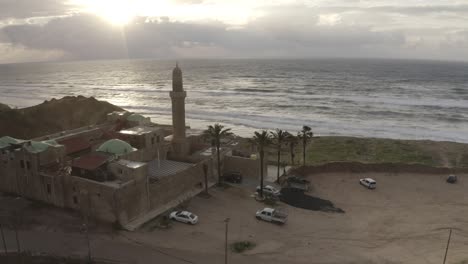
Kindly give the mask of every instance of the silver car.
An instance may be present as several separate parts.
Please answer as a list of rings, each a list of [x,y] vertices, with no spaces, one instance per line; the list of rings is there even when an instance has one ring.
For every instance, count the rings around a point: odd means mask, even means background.
[[[198,221],[198,216],[190,212],[186,211],[174,211],[169,215],[169,219],[178,221],[184,223],[188,223],[193,225],[197,223]]]
[[[376,187],[376,181],[370,178],[364,178],[359,180],[360,184],[368,188],[369,189],[375,189]]]

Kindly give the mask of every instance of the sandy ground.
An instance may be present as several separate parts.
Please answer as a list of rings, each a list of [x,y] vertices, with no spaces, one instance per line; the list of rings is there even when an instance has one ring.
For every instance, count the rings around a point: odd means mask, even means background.
[[[445,183],[445,176],[430,175],[386,174],[323,174],[309,177],[313,186],[312,195],[331,200],[336,206],[346,210],[346,214],[315,212],[282,205],[289,213],[289,222],[282,227],[254,219],[254,212],[264,206],[250,198],[251,190],[241,188],[231,188],[225,191],[213,190],[214,197],[210,199],[196,198],[189,204],[188,209],[198,214],[201,219],[199,225],[193,226],[176,223],[171,229],[152,231],[153,236],[137,233],[132,235],[146,239],[162,239],[166,247],[182,249],[209,254],[223,251],[224,225],[222,221],[228,216],[231,220],[229,227],[230,241],[243,240],[253,241],[258,245],[254,250],[235,258],[244,263],[253,263],[257,261],[272,263],[442,263],[449,232],[447,228],[454,228],[447,263],[459,263],[468,259],[468,199],[466,193],[467,184],[464,180],[467,176],[461,178],[458,184],[453,185]],[[371,177],[378,181],[378,189],[368,190],[359,185],[357,180],[362,177]]]
[[[92,235],[92,250],[98,257],[118,259],[130,263],[222,263],[224,258],[224,219],[229,217],[229,241],[248,240],[258,244],[254,249],[243,254],[229,253],[229,263],[386,263],[442,263],[449,232],[447,228],[453,228],[452,238],[448,255],[447,263],[456,264],[468,259],[468,197],[465,193],[468,186],[468,175],[460,175],[458,184],[452,185],[445,183],[445,176],[432,175],[386,174],[314,174],[308,178],[312,183],[311,195],[330,200],[338,207],[344,210],[344,214],[310,211],[279,204],[289,212],[288,224],[281,226],[256,220],[253,214],[264,205],[252,199],[252,186],[237,186],[223,190],[211,189],[212,198],[195,197],[186,208],[199,216],[201,222],[194,226],[173,222],[171,229],[145,229],[135,232],[122,232],[118,234],[101,231]],[[21,236],[26,239],[25,248],[74,254],[84,254],[86,250],[82,235],[73,231],[35,228],[22,231]],[[378,181],[377,190],[368,190],[358,184],[360,177],[371,177]],[[8,231],[11,239],[12,232]]]

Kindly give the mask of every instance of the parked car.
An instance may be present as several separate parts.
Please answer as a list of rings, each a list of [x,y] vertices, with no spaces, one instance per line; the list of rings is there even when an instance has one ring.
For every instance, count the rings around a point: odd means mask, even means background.
[[[359,180],[360,184],[368,188],[369,189],[375,189],[376,187],[376,181],[370,178],[364,178]]]
[[[280,191],[274,187],[269,185],[265,185],[264,187],[263,185],[263,193],[269,195],[275,196],[279,196],[280,195]],[[257,192],[260,192],[260,186],[257,186],[256,189]]]
[[[309,186],[310,182],[297,176],[290,176],[283,182],[283,186],[290,188],[293,188],[301,190],[306,192],[309,190]]]
[[[241,173],[239,172],[228,172],[230,173],[225,173],[223,176],[224,180],[228,182],[235,183],[241,183],[243,178]]]
[[[198,216],[190,212],[186,211],[174,211],[169,215],[169,219],[178,221],[184,223],[188,223],[193,225],[197,223],[198,221]]]
[[[286,223],[287,219],[287,214],[276,209],[269,208],[265,208],[256,212],[256,217],[257,219],[266,221],[279,224],[283,224]]]
[[[448,183],[452,183],[452,184],[456,183],[458,179],[457,180],[457,176],[453,175],[449,175],[446,180]]]

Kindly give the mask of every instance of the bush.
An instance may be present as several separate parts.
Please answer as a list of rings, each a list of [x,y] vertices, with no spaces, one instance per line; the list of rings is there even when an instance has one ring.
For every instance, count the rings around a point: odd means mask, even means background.
[[[256,244],[250,241],[237,241],[239,242],[232,243],[231,246],[231,250],[236,253],[241,253],[247,250],[250,250],[254,248]]]

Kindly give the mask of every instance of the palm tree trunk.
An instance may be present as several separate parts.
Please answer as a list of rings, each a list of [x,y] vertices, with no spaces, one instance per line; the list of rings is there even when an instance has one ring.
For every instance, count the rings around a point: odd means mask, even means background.
[[[306,146],[307,142],[305,138],[304,137],[303,144],[303,166],[305,166],[306,162]]]
[[[294,166],[294,154],[295,156],[294,151],[294,144],[292,143],[290,143],[290,148],[291,162],[291,166]]]
[[[218,176],[218,185],[221,185],[221,172],[220,155],[220,147],[219,142],[216,147],[217,149],[217,160]]]
[[[260,184],[260,197],[263,198],[263,183],[264,179],[263,175],[264,171],[263,173],[263,167],[264,153],[262,149],[260,152],[260,177],[261,175]]]
[[[280,161],[281,149],[281,145],[278,146],[277,157],[277,183],[279,183],[280,169]]]

